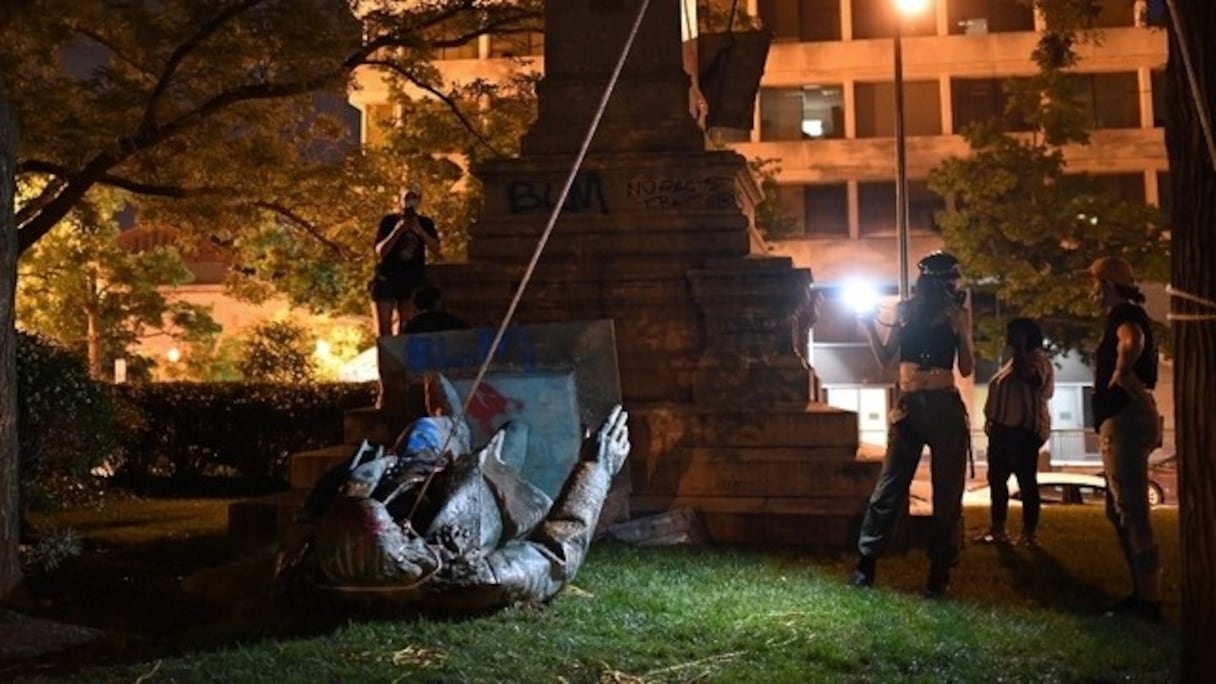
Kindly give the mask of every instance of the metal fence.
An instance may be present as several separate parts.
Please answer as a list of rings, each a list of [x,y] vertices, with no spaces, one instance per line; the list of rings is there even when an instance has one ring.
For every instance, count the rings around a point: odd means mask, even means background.
[[[1050,454],[1050,463],[1054,466],[1066,465],[1075,466],[1101,466],[1101,455],[1099,450],[1097,434],[1091,429],[1068,429],[1064,430],[1053,430],[1047,444],[1046,449]],[[977,462],[986,462],[988,441],[987,435],[981,430],[972,430],[973,449]],[[1174,430],[1168,429],[1164,432],[1163,446],[1159,451],[1172,454],[1174,447]]]

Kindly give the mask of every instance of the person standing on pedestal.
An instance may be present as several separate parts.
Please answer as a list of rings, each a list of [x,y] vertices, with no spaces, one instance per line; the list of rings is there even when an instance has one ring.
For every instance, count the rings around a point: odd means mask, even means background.
[[[373,304],[373,317],[377,337],[400,334],[409,318],[413,292],[424,283],[427,248],[438,255],[440,244],[433,219],[416,212],[422,198],[419,188],[412,186],[402,194],[400,212],[386,215],[380,220],[374,244],[377,261],[373,278],[368,287]]]
[[[972,321],[956,257],[941,251],[928,255],[917,264],[920,272],[914,296],[899,306],[898,319],[884,343],[871,316],[863,320],[873,351],[884,366],[899,357],[898,397],[892,410],[888,445],[883,467],[863,520],[858,541],[859,558],[848,584],[866,588],[874,583],[877,560],[887,547],[897,516],[908,507],[909,489],[925,446],[930,447],[933,515],[928,545],[931,566],[924,594],[928,598],[942,597],[948,590],[950,572],[961,546],[961,515],[970,437],[967,410],[954,382],[955,362],[962,377],[970,377],[974,368]]]

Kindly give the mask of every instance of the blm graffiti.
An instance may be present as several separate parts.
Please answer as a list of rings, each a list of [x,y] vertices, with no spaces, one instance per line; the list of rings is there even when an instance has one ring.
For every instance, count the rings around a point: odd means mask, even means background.
[[[511,214],[521,214],[544,210],[551,211],[560,197],[561,185],[548,180],[518,180],[510,183],[507,187],[507,204]],[[576,175],[563,206],[563,212],[574,213],[609,213],[608,203],[605,198],[602,179],[597,172],[587,172]]]

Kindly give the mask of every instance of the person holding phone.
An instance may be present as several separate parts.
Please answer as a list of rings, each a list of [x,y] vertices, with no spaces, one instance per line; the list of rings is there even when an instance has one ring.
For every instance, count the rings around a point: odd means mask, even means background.
[[[426,249],[438,253],[441,246],[434,220],[417,212],[422,196],[418,186],[411,186],[401,194],[401,211],[383,216],[378,226],[374,246],[377,259],[373,277],[368,287],[373,304],[374,327],[377,336],[400,334],[409,318],[413,292],[425,282]]]
[[[862,319],[873,350],[883,367],[898,358],[898,395],[890,416],[889,440],[882,470],[868,505],[858,538],[859,557],[848,584],[866,588],[874,583],[877,560],[886,549],[899,512],[907,510],[909,492],[924,446],[930,448],[933,514],[927,549],[931,564],[924,596],[937,599],[947,593],[951,571],[961,547],[961,517],[970,439],[967,410],[955,384],[955,366],[962,377],[969,377],[974,369],[972,322],[957,258],[940,250],[921,259],[915,295],[898,306],[898,318],[884,341],[880,335],[873,316]]]

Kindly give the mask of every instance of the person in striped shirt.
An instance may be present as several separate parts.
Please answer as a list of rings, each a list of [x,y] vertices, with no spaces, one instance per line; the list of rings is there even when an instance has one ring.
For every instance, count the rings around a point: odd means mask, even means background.
[[[1043,346],[1043,335],[1037,323],[1030,318],[1014,318],[1007,324],[1006,339],[1011,355],[990,382],[985,408],[985,431],[989,438],[987,478],[991,494],[991,522],[989,530],[974,540],[983,543],[1005,543],[1009,542],[1005,527],[1009,498],[1008,481],[1011,475],[1015,476],[1022,494],[1023,524],[1019,545],[1035,546],[1041,504],[1037,480],[1039,451],[1050,435],[1050,415],[1048,404],[1054,389],[1053,366]]]

